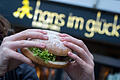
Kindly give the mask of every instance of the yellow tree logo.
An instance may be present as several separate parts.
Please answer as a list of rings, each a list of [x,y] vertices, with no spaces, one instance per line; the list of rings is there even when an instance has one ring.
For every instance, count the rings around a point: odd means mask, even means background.
[[[22,2],[23,6],[17,9],[17,11],[13,12],[13,16],[17,18],[19,17],[20,19],[24,19],[22,18],[26,15],[27,18],[32,19],[33,15],[29,12],[34,9],[28,5],[30,4],[29,1],[30,0],[23,0]]]

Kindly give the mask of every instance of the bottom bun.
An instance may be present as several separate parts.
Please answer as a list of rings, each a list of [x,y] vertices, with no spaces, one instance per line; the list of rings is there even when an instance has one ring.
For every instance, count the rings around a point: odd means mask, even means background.
[[[25,48],[21,49],[21,51],[24,55],[30,59],[31,59],[34,64],[47,67],[54,68],[63,68],[68,65],[68,61],[66,62],[59,62],[57,61],[53,62],[54,61],[48,61],[48,63],[45,63],[45,61],[38,57],[37,56],[33,56],[33,54],[28,48]]]

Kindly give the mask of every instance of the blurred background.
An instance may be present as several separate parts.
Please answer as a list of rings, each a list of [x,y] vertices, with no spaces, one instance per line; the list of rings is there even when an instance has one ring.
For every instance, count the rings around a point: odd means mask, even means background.
[[[120,13],[120,0],[49,0],[51,1],[60,2],[61,3],[65,3],[73,5],[81,6],[89,8],[94,8],[100,10],[108,11],[111,12]]]
[[[62,33],[66,33],[84,41],[84,42],[88,47],[90,51],[93,55],[94,56],[95,68],[95,76],[96,80],[120,80],[120,0],[12,0],[12,3],[10,2],[11,0],[1,0],[0,3],[0,14],[7,18],[11,23],[12,25],[12,30],[16,33],[29,28],[46,29],[58,31]],[[43,67],[41,70],[41,74],[43,75],[39,76],[44,80],[70,80],[66,73],[61,69],[52,69]],[[26,6],[33,8],[27,12],[23,11],[19,11],[18,8],[24,8],[25,4]],[[29,3],[30,4],[23,3],[23,1],[28,1]],[[9,6],[4,6],[7,5]]]

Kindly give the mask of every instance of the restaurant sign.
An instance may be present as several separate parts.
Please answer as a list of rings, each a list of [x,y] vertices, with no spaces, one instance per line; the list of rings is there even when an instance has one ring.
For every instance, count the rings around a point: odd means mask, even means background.
[[[95,10],[85,8],[74,6],[64,4],[56,3],[48,1],[32,0],[21,0],[23,1],[12,0],[12,2],[13,3],[9,4],[9,1],[2,0],[0,4],[1,5],[0,8],[0,14],[4,15],[12,24],[20,25],[21,26],[25,26],[29,28],[31,27],[35,27],[39,28],[48,29],[54,30],[67,33],[77,37],[90,39],[103,42],[108,43],[118,44],[120,41],[120,18],[118,14],[115,14],[107,12]],[[9,6],[6,6],[7,5]]]

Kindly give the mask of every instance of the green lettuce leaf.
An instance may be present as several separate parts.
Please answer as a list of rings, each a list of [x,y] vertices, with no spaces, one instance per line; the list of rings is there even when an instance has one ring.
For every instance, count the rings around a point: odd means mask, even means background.
[[[44,60],[47,64],[49,60],[50,61],[55,61],[56,57],[56,56],[48,52],[48,50],[44,49],[46,50],[42,50],[38,48],[29,48],[30,51],[33,52],[33,56],[37,56]]]

